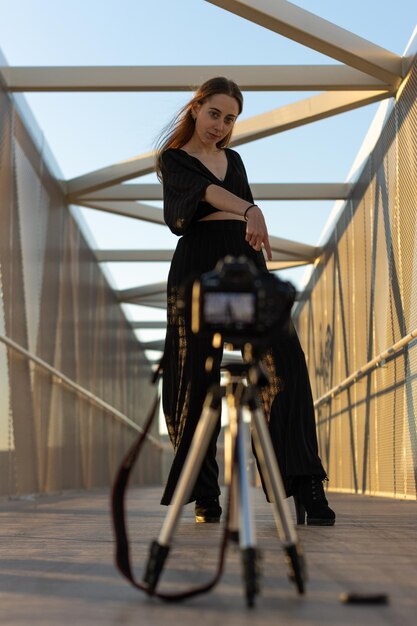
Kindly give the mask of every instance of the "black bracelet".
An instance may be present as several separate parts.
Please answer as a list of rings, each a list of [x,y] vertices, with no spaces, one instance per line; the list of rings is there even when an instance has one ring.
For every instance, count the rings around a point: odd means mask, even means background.
[[[248,206],[245,211],[243,215],[245,221],[249,221],[248,220],[247,214],[250,208],[257,206],[256,204],[252,204]]]

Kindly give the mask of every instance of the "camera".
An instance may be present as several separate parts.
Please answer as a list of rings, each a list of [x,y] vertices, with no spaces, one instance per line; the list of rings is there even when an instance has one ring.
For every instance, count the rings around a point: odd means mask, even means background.
[[[211,334],[220,333],[224,340],[236,345],[240,345],[246,342],[261,342],[275,332],[284,329],[289,319],[296,293],[292,284],[281,280],[266,270],[259,270],[248,258],[227,256],[217,264],[213,271],[203,274],[193,282],[191,292],[191,329],[194,334],[202,333]]]

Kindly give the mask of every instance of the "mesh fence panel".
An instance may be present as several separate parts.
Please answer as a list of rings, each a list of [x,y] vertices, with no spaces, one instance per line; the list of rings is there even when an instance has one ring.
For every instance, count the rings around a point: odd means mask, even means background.
[[[149,382],[151,371],[132,329],[125,319],[115,295],[109,287],[94,257],[70,213],[64,196],[56,180],[51,177],[40,153],[13,107],[13,100],[0,90],[0,332],[43,360],[139,424],[145,419],[156,392]],[[85,400],[26,358],[0,344],[0,495],[8,495],[110,485],[122,456],[137,435],[136,431],[116,420],[114,416]],[[136,472],[136,481],[157,484],[161,483],[161,452],[159,447],[147,443]]]
[[[417,327],[417,99],[417,68],[415,64],[378,141],[328,242],[320,264],[315,269],[306,292],[309,296],[297,307],[296,316],[302,342],[307,352],[313,391],[317,399]],[[417,460],[416,403],[417,399],[417,341],[413,341],[383,364],[319,407],[317,416],[320,451],[329,473],[331,488],[345,491],[416,498]]]

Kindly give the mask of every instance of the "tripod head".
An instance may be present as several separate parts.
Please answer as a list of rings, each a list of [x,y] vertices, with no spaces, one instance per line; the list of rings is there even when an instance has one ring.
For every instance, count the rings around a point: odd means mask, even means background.
[[[223,372],[227,373],[231,380],[243,380],[245,377],[249,385],[255,387],[265,387],[269,382],[270,375],[263,365],[261,361],[257,359],[250,360],[252,361],[247,361],[228,363],[223,364],[221,368]]]

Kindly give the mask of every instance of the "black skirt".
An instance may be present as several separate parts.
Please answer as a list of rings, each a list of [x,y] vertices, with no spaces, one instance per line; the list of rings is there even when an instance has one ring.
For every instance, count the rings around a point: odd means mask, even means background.
[[[169,273],[167,291],[167,330],[163,368],[163,408],[171,441],[174,447],[175,455],[161,503],[169,504],[190,446],[191,441],[200,415],[208,387],[219,380],[222,349],[214,349],[211,345],[211,340],[191,333],[177,304],[180,287],[191,278],[214,269],[218,261],[228,255],[248,257],[259,269],[267,270],[263,254],[254,250],[245,240],[246,223],[238,220],[197,221],[178,242]],[[318,454],[314,409],[309,379],[304,355],[292,323],[289,330],[274,337],[273,344],[264,352],[262,360],[270,375],[270,384],[259,393],[287,494],[291,495],[293,479],[298,476],[313,475],[326,476]],[[219,494],[216,442],[220,427],[220,421],[210,444],[190,500]],[[205,364],[208,357],[212,357],[213,368],[207,373]]]

